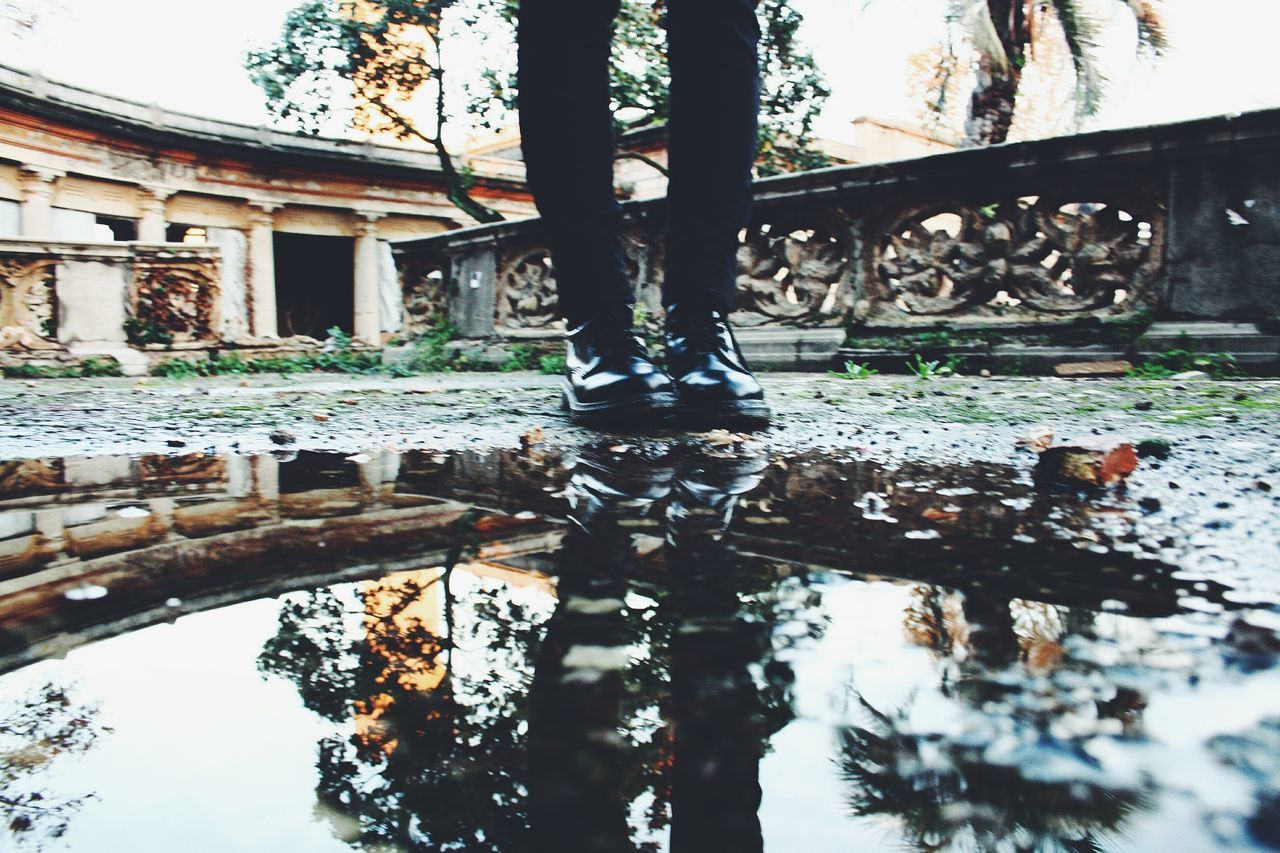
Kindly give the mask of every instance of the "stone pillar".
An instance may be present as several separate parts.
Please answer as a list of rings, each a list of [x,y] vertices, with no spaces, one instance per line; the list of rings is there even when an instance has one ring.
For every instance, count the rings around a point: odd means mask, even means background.
[[[374,346],[381,346],[379,252],[377,222],[384,214],[360,212],[356,228],[354,271],[354,337]]]
[[[249,217],[249,245],[250,291],[252,295],[252,334],[257,337],[278,337],[274,258],[273,217],[272,213],[279,205],[251,201]]]
[[[20,168],[20,178],[22,194],[21,211],[21,236],[36,239],[52,239],[52,197],[55,181],[66,173],[37,166],[25,165]]]
[[[166,242],[167,221],[166,216],[166,200],[172,194],[172,190],[150,187],[142,187],[139,191],[139,204],[141,212],[138,229],[138,241],[145,243],[161,243]]]

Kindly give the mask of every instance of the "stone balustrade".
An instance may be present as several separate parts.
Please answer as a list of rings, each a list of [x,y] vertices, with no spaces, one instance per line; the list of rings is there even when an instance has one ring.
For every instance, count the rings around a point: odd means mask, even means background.
[[[128,358],[131,349],[151,344],[205,346],[217,342],[220,315],[219,252],[216,246],[176,244],[110,243],[95,244],[25,239],[0,239],[0,348],[21,351],[69,351],[80,355],[103,354]]]
[[[833,168],[759,180],[753,221],[741,232],[738,258],[739,307],[733,318],[748,351],[784,350],[830,360],[847,333],[885,335],[933,327],[1065,329],[1144,316],[1158,319],[1255,320],[1280,314],[1280,109],[1159,126],[1119,130],[941,154],[908,161]],[[421,328],[433,310],[444,310],[467,337],[517,339],[549,337],[558,333],[554,268],[537,218],[469,228],[396,244],[408,329]],[[658,311],[663,259],[663,199],[624,204],[626,252],[640,301]]]

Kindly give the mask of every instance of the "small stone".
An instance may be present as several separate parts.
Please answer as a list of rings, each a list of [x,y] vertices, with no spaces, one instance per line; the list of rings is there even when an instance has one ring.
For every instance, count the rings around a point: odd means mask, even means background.
[[[1172,375],[1169,379],[1179,381],[1209,378],[1209,375],[1203,371],[1192,370]]]
[[[1121,482],[1137,468],[1137,456],[1131,443],[1112,437],[1101,436],[1084,438],[1053,445],[1041,451],[1035,472],[1037,480],[1066,482],[1096,487],[1112,485]]]
[[[1032,429],[1020,437],[1015,442],[1015,446],[1021,448],[1032,450],[1038,453],[1048,448],[1053,444],[1054,432],[1052,428],[1047,426],[1041,426]]]
[[[170,447],[176,448],[180,448],[186,446],[186,441],[179,439],[170,439],[166,441],[166,445]]]
[[[330,415],[323,413],[318,412],[313,414],[314,421],[322,422],[326,422],[330,420]]]
[[[1147,496],[1139,499],[1138,504],[1141,509],[1149,513],[1153,513],[1159,511],[1162,505],[1158,498]]]
[[[949,522],[958,519],[958,513],[935,507],[928,507],[921,512],[921,517],[926,520],[936,522]]]
[[[1256,489],[1266,492],[1272,491],[1272,487],[1271,484],[1265,481],[1259,480],[1254,484]]]
[[[1246,401],[1250,399],[1248,394],[1244,392],[1240,392],[1233,396],[1233,400],[1237,402],[1242,402]]]
[[[1144,458],[1166,459],[1170,454],[1172,447],[1169,441],[1162,439],[1145,439],[1137,444],[1136,449],[1138,456]]]
[[[992,372],[988,369],[981,369],[979,372],[980,377],[989,378],[992,376]]]
[[[1138,411],[1150,411],[1154,407],[1154,403],[1151,401],[1140,401],[1134,405],[1134,409]]]
[[[1061,363],[1054,366],[1054,373],[1060,377],[1118,377],[1126,375],[1132,368],[1132,363],[1122,360],[1113,360],[1111,361],[1094,361]]]
[[[281,428],[278,428],[270,433],[269,437],[272,442],[279,445],[284,445],[296,442],[296,436],[289,431]]]

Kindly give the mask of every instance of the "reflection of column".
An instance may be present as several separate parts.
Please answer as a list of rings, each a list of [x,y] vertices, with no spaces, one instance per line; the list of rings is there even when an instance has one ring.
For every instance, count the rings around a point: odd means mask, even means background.
[[[166,199],[172,194],[172,190],[150,187],[142,187],[139,191],[139,204],[141,215],[138,228],[138,241],[146,243],[165,243],[167,222],[166,217]]]
[[[51,213],[54,182],[66,173],[55,170],[29,165],[25,165],[20,168],[20,177],[22,193],[20,230],[22,236],[38,239],[52,239],[52,221]]]
[[[379,251],[376,222],[383,214],[361,212],[356,228],[354,275],[354,336],[370,345],[381,346],[380,302],[379,291]]]
[[[278,336],[274,257],[273,217],[272,213],[279,205],[251,201],[249,217],[249,243],[250,291],[252,295],[252,331],[256,337],[273,337]]]

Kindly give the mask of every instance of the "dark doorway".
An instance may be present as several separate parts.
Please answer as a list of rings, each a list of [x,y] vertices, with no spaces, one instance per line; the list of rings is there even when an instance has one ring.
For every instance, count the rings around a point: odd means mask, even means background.
[[[354,238],[274,233],[274,256],[279,335],[308,335],[322,340],[327,337],[327,329],[335,326],[348,333],[352,333],[354,306]]]

